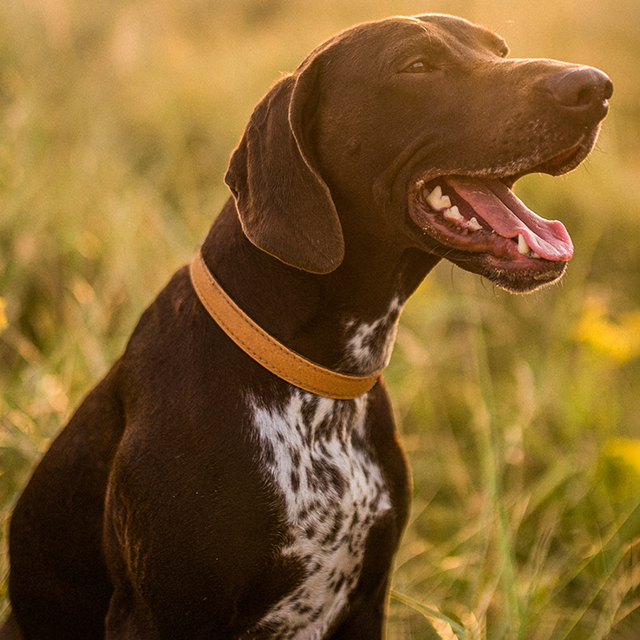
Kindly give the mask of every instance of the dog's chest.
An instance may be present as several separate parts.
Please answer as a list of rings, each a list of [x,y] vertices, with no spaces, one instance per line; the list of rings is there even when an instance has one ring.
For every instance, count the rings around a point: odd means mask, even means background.
[[[366,398],[350,401],[336,401],[295,390],[287,404],[276,408],[253,403],[255,425],[260,439],[262,467],[284,505],[287,528],[280,554],[298,560],[304,568],[304,577],[301,583],[282,600],[274,605],[256,628],[277,638],[301,640],[319,640],[338,618],[360,576],[367,535],[373,523],[391,508],[389,491],[367,438],[366,429]]]

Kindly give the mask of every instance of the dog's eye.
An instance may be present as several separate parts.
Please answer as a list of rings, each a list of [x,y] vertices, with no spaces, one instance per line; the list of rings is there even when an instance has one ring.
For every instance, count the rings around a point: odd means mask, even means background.
[[[414,62],[405,68],[402,72],[409,73],[426,73],[433,70],[435,68],[423,60],[419,60]]]

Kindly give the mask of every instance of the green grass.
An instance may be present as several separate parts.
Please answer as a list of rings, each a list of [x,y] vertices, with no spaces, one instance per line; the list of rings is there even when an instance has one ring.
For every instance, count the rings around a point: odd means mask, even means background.
[[[400,13],[448,11],[491,26],[507,37],[516,57],[543,56],[596,65],[609,72],[617,88],[598,148],[584,167],[564,178],[530,176],[517,186],[521,196],[545,217],[563,219],[574,239],[577,252],[561,285],[527,296],[512,296],[443,262],[407,305],[387,379],[414,476],[413,515],[398,556],[390,611],[389,640],[445,638],[544,640],[589,640],[637,637],[640,626],[640,498],[640,136],[640,7],[632,0],[557,2],[359,0],[310,3],[300,0],[60,1],[11,0],[0,4],[0,513],[5,523],[17,493],[50,440],[124,346],[138,316],[176,267],[188,260],[227,195],[221,179],[229,156],[255,103],[282,71],[291,70],[319,41],[354,22]]]

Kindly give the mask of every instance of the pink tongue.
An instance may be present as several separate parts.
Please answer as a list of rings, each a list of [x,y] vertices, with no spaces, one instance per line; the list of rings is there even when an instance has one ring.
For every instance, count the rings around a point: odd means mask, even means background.
[[[525,206],[505,184],[496,179],[480,179],[457,176],[448,176],[443,179],[462,198],[502,237],[517,239],[518,235],[522,234],[530,248],[541,257],[553,261],[567,261],[573,256],[573,243],[564,225],[558,221],[549,221],[539,216]]]

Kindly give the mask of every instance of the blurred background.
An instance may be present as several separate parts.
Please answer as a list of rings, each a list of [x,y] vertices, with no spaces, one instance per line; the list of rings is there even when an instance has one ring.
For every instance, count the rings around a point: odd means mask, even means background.
[[[17,495],[38,459],[83,397],[123,349],[137,318],[176,268],[187,261],[228,195],[222,179],[229,157],[256,102],[282,72],[290,71],[321,41],[353,23],[398,14],[449,12],[493,28],[508,40],[514,57],[548,57],[597,66],[610,74],[615,86],[612,108],[595,152],[580,169],[564,177],[531,176],[519,181],[515,191],[539,214],[564,221],[577,247],[562,284],[528,296],[513,296],[443,261],[407,305],[387,378],[403,440],[415,474],[412,520],[398,556],[390,610],[389,639],[473,638],[539,640],[640,638],[640,360],[640,4],[635,0],[394,0],[3,0],[0,4],[0,515],[2,522],[0,617],[6,613],[6,524]]]

